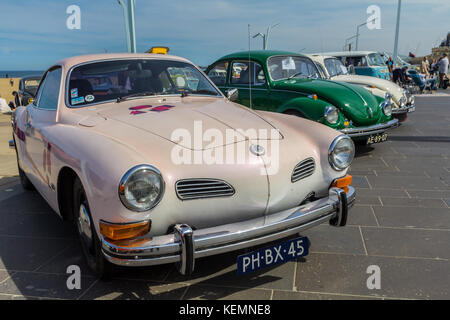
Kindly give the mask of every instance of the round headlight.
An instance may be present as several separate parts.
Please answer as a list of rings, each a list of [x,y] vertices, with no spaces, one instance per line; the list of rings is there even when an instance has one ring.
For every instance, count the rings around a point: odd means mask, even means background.
[[[389,101],[384,101],[381,106],[382,106],[383,113],[387,116],[391,116],[392,114],[392,103]]]
[[[354,144],[350,137],[345,135],[341,135],[334,139],[329,149],[329,161],[332,167],[336,170],[340,171],[345,169],[349,167],[354,157],[355,149]]]
[[[338,111],[334,106],[328,105],[325,109],[324,115],[326,120],[331,124],[336,124],[339,116]]]
[[[119,186],[119,197],[124,206],[131,210],[139,212],[147,211],[157,205],[161,199],[164,192],[164,181],[159,170],[152,166],[148,165],[139,165],[127,171],[121,180]]]

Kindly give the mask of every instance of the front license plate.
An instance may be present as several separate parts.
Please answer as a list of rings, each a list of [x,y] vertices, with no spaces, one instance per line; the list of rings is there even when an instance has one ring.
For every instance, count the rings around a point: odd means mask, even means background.
[[[416,111],[415,110],[415,106],[413,107],[409,109],[408,108],[408,113]]]
[[[269,247],[254,251],[253,252],[238,256],[237,263],[237,269],[238,275],[242,275],[248,273],[270,266],[279,264],[305,256],[308,254],[309,246],[309,241],[307,237],[302,237],[291,240]]]
[[[371,144],[378,143],[386,141],[388,136],[387,133],[381,133],[383,134],[379,134],[371,135],[367,140],[367,144],[369,145]]]

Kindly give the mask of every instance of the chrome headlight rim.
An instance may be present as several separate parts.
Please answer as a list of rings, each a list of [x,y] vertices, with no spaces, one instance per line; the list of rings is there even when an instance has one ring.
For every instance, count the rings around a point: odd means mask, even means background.
[[[392,115],[392,106],[393,104],[392,99],[392,95],[388,93],[385,94],[385,99],[381,104],[382,110],[385,115],[389,117],[390,116]]]
[[[328,160],[332,168],[337,171],[342,171],[350,167],[351,164],[354,158],[355,152],[355,146],[353,140],[348,136],[344,134],[342,134],[335,138],[331,144],[328,151]],[[353,154],[347,166],[343,167],[339,167],[333,160],[333,153],[335,149],[339,142],[344,139],[349,140],[351,143],[353,151]]]
[[[339,113],[338,109],[335,106],[331,105],[327,105],[324,112],[324,116],[327,122],[331,124],[336,124],[339,120]],[[336,114],[336,120],[334,121],[330,121],[328,117],[333,113],[334,111]]]
[[[138,165],[133,167],[126,172],[121,179],[119,184],[118,191],[119,197],[123,205],[128,209],[132,211],[139,212],[144,212],[149,211],[159,204],[162,199],[165,192],[165,182],[160,171],[155,167],[151,165],[144,164]],[[135,206],[131,204],[128,200],[125,195],[125,190],[126,184],[131,177],[138,172],[143,170],[149,170],[159,178],[160,182],[160,191],[158,196],[155,201],[153,201],[149,207],[141,208]]]

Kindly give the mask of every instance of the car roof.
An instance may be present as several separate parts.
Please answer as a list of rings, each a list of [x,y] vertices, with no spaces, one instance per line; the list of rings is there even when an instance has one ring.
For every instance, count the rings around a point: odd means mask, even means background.
[[[336,59],[336,57],[334,56],[329,55],[315,54],[304,54],[314,60],[315,59],[323,60],[331,58]]]
[[[341,51],[337,52],[332,52],[316,53],[320,55],[335,56],[347,56],[345,57],[359,56],[366,55],[374,53],[379,53],[376,51]]]
[[[21,77],[21,80],[25,81],[26,80],[40,80],[42,77],[42,75],[27,75],[29,76],[25,76]]]
[[[272,50],[252,50],[250,51],[244,51],[232,53],[222,57],[217,60],[238,59],[248,59],[250,54],[250,58],[261,60],[265,60],[272,56],[286,55],[297,56],[305,56],[305,55],[298,53],[286,51]]]
[[[61,65],[66,68],[69,69],[74,66],[79,64],[100,61],[108,60],[131,59],[151,59],[172,60],[185,62],[193,64],[189,60],[177,56],[169,55],[158,54],[142,53],[109,53],[105,54],[98,54],[84,55],[71,57],[61,60],[56,63],[57,65]]]

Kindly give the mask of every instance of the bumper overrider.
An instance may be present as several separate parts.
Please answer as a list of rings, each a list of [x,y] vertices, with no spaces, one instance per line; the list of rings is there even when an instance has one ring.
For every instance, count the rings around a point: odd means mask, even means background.
[[[295,208],[255,219],[209,228],[194,230],[188,224],[179,224],[174,227],[174,232],[170,234],[144,239],[137,245],[118,245],[102,236],[102,247],[105,258],[113,264],[125,266],[147,266],[170,263],[176,263],[181,274],[189,274],[193,272],[196,258],[211,256],[254,246],[281,239],[327,221],[334,226],[345,226],[347,219],[348,210],[355,202],[355,189],[349,186],[347,193],[339,188],[330,188],[328,196]]]
[[[341,132],[347,135],[352,138],[358,137],[369,136],[375,134],[383,133],[384,132],[388,130],[399,126],[399,122],[398,119],[393,119],[387,122],[370,126],[363,127],[347,128],[339,130]]]

